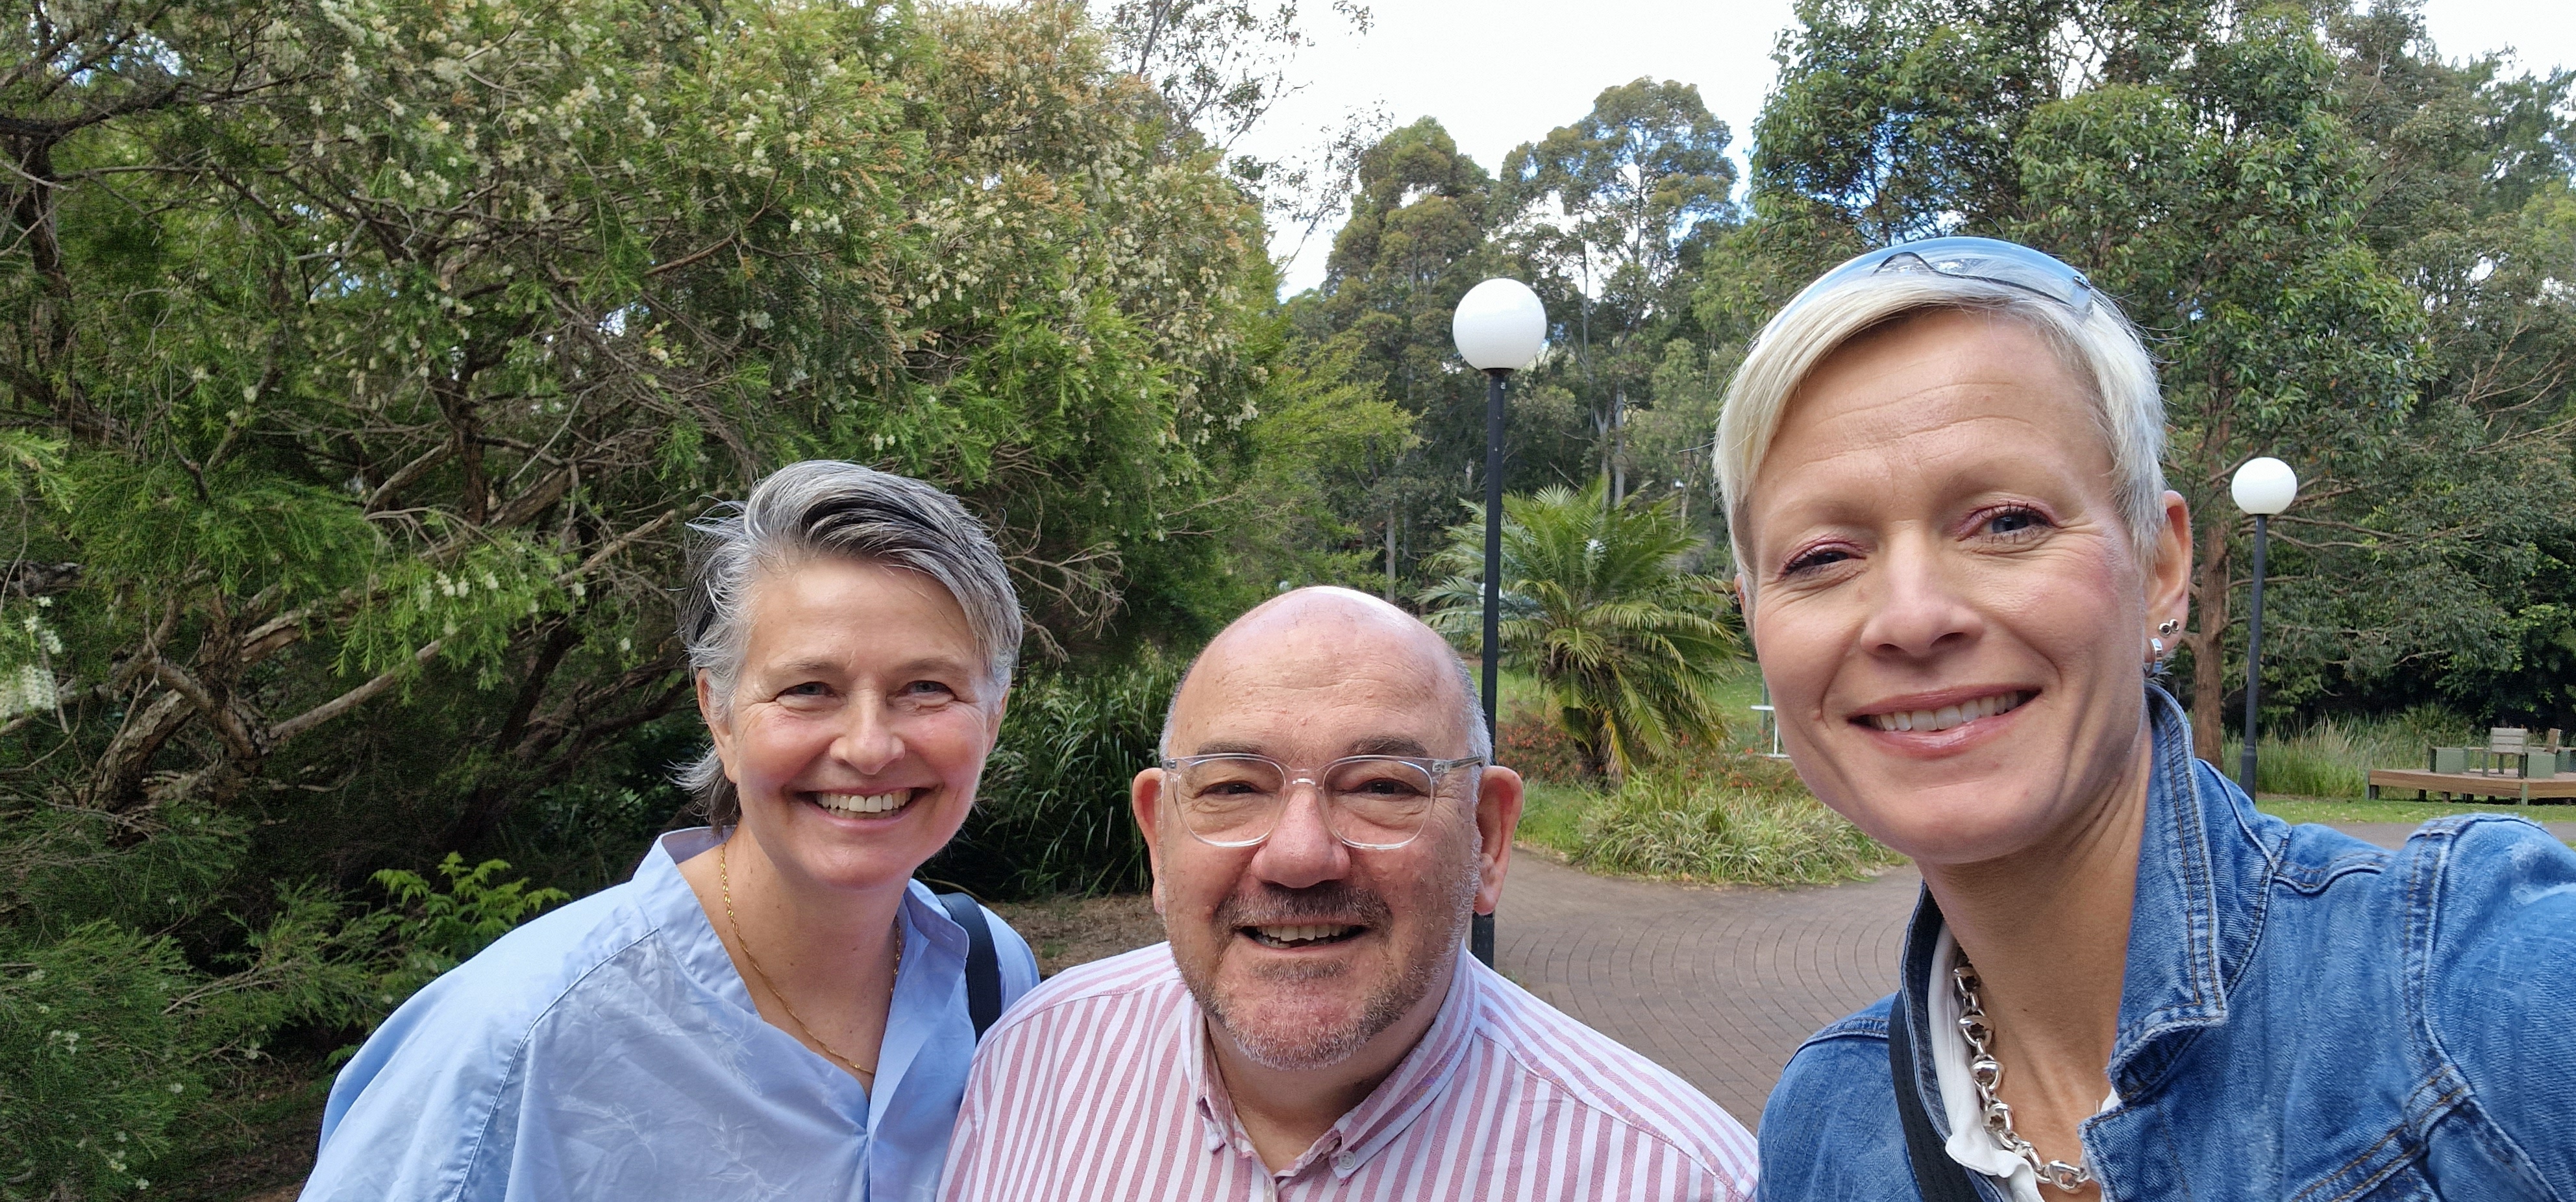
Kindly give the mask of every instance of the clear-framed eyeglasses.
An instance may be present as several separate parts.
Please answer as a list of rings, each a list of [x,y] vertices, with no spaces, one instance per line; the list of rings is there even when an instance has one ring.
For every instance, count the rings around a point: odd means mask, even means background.
[[[1459,769],[1484,765],[1483,758],[1434,759],[1377,754],[1339,758],[1317,769],[1292,768],[1260,755],[1224,753],[1161,760],[1166,792],[1179,820],[1193,837],[1216,848],[1241,848],[1259,845],[1271,835],[1297,786],[1315,788],[1327,829],[1344,844],[1361,850],[1390,850],[1408,845],[1423,831],[1438,801],[1442,782]]]
[[[2091,311],[2096,293],[2088,277],[2080,270],[2052,256],[2017,243],[1982,237],[1957,236],[1915,240],[1869,251],[1844,262],[1806,287],[1772,320],[1772,326],[1817,298],[1844,287],[1857,279],[1895,272],[1924,272],[2006,286],[2043,297],[2067,306],[2080,318]]]

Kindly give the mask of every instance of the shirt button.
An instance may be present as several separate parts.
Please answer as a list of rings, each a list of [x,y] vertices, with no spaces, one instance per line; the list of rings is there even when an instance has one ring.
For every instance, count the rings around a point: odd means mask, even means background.
[[[1350,1170],[1355,1160],[1354,1154],[1346,1150],[1335,1154],[1333,1158],[1333,1163],[1336,1169],[1345,1172]]]

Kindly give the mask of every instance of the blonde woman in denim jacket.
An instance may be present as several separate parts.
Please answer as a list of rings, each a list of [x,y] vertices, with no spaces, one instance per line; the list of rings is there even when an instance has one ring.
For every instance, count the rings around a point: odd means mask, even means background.
[[[2315,1199],[2576,1199],[2576,853],[2529,822],[2482,815],[2433,821],[2395,852],[2267,816],[2194,754],[2181,709],[2150,680],[2188,616],[2191,528],[2184,501],[2161,478],[2163,415],[2153,367],[2133,326],[2075,270],[2034,250],[1984,239],[1938,239],[1868,253],[1821,278],[1770,323],[1734,381],[1717,453],[1748,623],[1793,760],[1820,799],[1920,866],[1925,883],[1894,995],[1818,1033],[1791,1060],[1759,1127],[1766,1199]]]

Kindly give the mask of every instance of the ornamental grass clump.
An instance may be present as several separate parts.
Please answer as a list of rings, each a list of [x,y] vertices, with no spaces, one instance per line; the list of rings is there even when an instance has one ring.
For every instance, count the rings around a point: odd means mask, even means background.
[[[1814,799],[1785,765],[1753,757],[1725,756],[1639,774],[1599,799],[1583,816],[1571,862],[1588,869],[1678,880],[1763,885],[1817,884],[1852,879],[1900,859]]]

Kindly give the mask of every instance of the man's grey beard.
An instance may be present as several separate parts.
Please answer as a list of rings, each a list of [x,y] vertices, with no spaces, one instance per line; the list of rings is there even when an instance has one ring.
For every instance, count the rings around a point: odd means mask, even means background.
[[[1398,973],[1365,999],[1358,1023],[1338,1029],[1282,1031],[1260,1030],[1238,1025],[1212,980],[1204,979],[1186,963],[1180,964],[1183,980],[1209,1021],[1254,1063],[1278,1071],[1309,1071],[1337,1066],[1398,1021],[1430,992],[1444,974],[1454,970],[1454,955],[1465,937],[1481,877],[1479,863],[1471,854],[1453,880],[1445,901],[1447,931],[1434,945],[1450,953],[1405,962]],[[1266,981],[1286,985],[1333,977],[1345,970],[1334,965],[1313,970],[1286,970],[1265,976]],[[1371,893],[1347,889],[1337,897],[1351,899],[1382,914],[1389,912],[1382,899]],[[1314,904],[1318,911],[1334,908],[1326,904]]]

